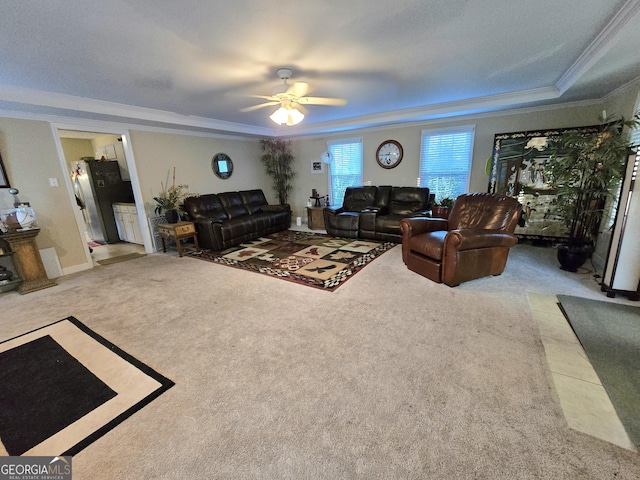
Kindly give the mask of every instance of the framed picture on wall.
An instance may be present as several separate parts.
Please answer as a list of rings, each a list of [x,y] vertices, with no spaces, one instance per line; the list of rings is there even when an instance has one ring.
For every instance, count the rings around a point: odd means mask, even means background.
[[[578,131],[590,132],[598,131],[598,126],[554,129],[495,134],[489,184],[489,192],[517,198],[522,206],[522,213],[514,233],[520,237],[545,240],[568,238],[568,230],[561,219],[556,213],[557,193],[549,172],[553,140],[567,132]]]
[[[1,154],[0,156],[0,188],[10,188],[10,183],[8,178],[6,172],[2,159]]]
[[[325,171],[324,163],[320,160],[312,160],[311,163],[311,173],[324,173]]]

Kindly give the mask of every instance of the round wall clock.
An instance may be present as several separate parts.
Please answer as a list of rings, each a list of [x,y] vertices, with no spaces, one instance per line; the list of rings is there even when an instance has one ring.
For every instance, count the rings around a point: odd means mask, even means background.
[[[394,140],[386,140],[380,144],[376,152],[376,161],[382,168],[389,169],[396,167],[401,161],[403,157],[403,149],[400,143]]]
[[[232,161],[228,155],[223,153],[217,153],[212,160],[211,166],[214,173],[218,178],[225,179],[229,178],[233,172],[233,165]]]

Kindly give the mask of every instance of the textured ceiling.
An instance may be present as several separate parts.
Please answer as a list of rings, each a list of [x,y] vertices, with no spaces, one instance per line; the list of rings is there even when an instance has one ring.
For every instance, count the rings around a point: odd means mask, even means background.
[[[340,1],[182,0],[88,2],[80,0],[5,2],[0,20],[0,109],[71,116],[86,119],[121,120],[150,125],[178,125],[211,131],[261,135],[291,135],[388,124],[515,107],[598,99],[640,77],[640,0],[531,0],[523,3],[510,0],[360,0]],[[239,110],[263,101],[248,95],[272,95],[281,84],[275,70],[285,65],[295,71],[291,80],[309,82],[311,95],[345,97],[349,103],[344,107],[309,106],[307,118],[298,127],[276,127],[268,118],[275,106],[246,113]]]

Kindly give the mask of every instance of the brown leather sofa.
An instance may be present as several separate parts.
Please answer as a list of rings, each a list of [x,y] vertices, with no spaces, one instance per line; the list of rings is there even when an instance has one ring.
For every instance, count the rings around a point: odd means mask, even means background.
[[[271,233],[289,229],[291,225],[291,210],[289,205],[269,205],[262,190],[256,189],[246,191],[209,194],[186,198],[184,202],[184,208],[187,214],[187,219],[194,222],[200,247],[217,251],[223,250]]]
[[[522,208],[517,200],[511,197],[485,193],[470,193],[457,197],[448,219],[430,218],[409,218],[401,220],[403,261],[409,269],[436,282],[452,286],[456,286],[463,282],[491,275],[500,275],[504,270],[510,248],[518,243],[517,238],[513,234]]]
[[[406,217],[423,216],[429,216],[431,199],[428,188],[412,187],[371,186],[350,187],[346,189],[342,207],[337,208],[333,207],[326,207],[323,212],[327,234],[338,237],[372,239],[400,243],[402,239],[402,234],[400,230],[400,220]]]

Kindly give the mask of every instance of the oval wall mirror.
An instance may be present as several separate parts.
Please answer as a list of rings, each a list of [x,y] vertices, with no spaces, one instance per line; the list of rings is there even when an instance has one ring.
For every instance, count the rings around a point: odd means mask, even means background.
[[[233,172],[233,163],[230,157],[223,153],[217,153],[212,160],[212,169],[214,173],[218,178],[225,179],[229,178]]]

